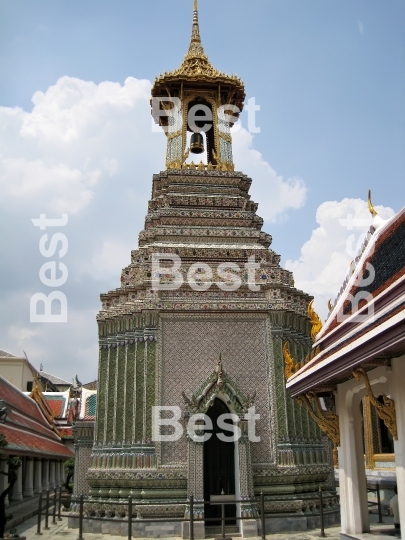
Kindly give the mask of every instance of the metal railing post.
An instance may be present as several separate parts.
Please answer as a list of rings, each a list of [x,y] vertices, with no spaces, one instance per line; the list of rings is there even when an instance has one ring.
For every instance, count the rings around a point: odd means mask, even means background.
[[[46,501],[45,520],[45,525],[44,530],[48,530],[50,529],[49,524],[49,488],[46,492]]]
[[[79,535],[77,540],[83,540],[83,495],[80,495],[79,506]]]
[[[62,487],[60,487],[59,490],[58,508],[58,521],[60,521],[62,520],[61,515],[62,496]]]
[[[190,497],[190,530],[189,532],[190,540],[194,540],[194,499],[192,494]]]
[[[40,492],[39,495],[38,511],[37,528],[37,532],[34,534],[38,535],[42,535],[41,528],[42,509],[42,492]]]
[[[129,496],[128,499],[128,540],[131,540],[132,538],[132,496]]]
[[[221,503],[221,532],[222,534],[221,539],[225,539],[225,504],[223,503]]]
[[[382,513],[381,504],[380,491],[380,487],[378,483],[376,485],[377,498],[378,512],[379,519],[378,523],[383,523]]]
[[[261,505],[261,539],[264,540],[265,540],[265,514],[264,495],[262,491],[260,496],[261,498],[260,503],[261,501],[260,507]]]
[[[320,517],[320,524],[321,528],[320,537],[325,537],[324,526],[324,522],[323,503],[322,489],[323,488],[319,487],[319,497]]]
[[[53,509],[53,519],[52,524],[57,524],[56,519],[56,514],[57,496],[57,489],[56,487],[54,491],[53,504],[54,504]]]

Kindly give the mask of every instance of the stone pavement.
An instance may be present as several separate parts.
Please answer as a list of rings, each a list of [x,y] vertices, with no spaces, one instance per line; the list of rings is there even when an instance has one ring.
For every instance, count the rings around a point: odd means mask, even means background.
[[[55,525],[51,524],[52,518],[49,519],[50,530],[46,531],[42,529],[42,536],[36,536],[37,524],[37,518],[33,517],[18,526],[17,531],[20,536],[26,535],[27,540],[52,539],[78,540],[78,529],[68,529],[67,524],[67,517],[62,520]],[[320,529],[302,532],[290,532],[271,534],[267,535],[268,540],[319,540],[320,536]],[[380,534],[386,538],[386,535],[390,535],[393,540],[400,537],[395,534],[392,522],[392,518],[384,517],[384,525],[372,523],[372,534],[361,536],[370,540],[379,540]],[[125,536],[115,536],[99,534],[83,533],[83,540],[125,540]],[[340,526],[329,527],[325,531],[327,540],[339,540]],[[376,516],[370,515],[370,521],[378,521]],[[167,540],[181,540],[172,537]],[[258,537],[250,540],[261,540]],[[45,524],[43,519],[42,526]],[[136,540],[142,540],[137,538]]]

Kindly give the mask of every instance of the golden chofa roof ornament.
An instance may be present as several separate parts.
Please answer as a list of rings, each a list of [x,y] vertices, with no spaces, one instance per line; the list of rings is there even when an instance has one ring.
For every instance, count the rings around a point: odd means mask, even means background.
[[[213,67],[204,51],[201,41],[198,18],[198,11],[197,0],[194,0],[194,7],[191,39],[188,51],[180,67],[174,71],[166,72],[162,75],[156,77],[152,90],[152,97],[167,96],[181,96],[183,89],[190,88],[198,88],[213,91],[217,94],[226,94],[228,99],[225,102],[235,104],[242,112],[245,95],[244,83],[237,75],[228,75],[220,71]],[[158,123],[160,119],[155,119]]]
[[[368,207],[371,215],[374,217],[378,215],[372,203],[371,198],[371,191],[369,188],[368,193]]]
[[[319,333],[322,327],[322,323],[318,315],[313,308],[314,299],[309,303],[308,308],[308,315],[310,319],[311,323],[311,338],[313,342],[315,342],[317,334]]]

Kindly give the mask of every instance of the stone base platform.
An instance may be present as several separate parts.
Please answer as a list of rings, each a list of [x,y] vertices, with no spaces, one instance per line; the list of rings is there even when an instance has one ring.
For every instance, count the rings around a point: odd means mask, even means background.
[[[320,514],[278,514],[266,517],[266,534],[293,531],[308,531],[320,528]],[[132,534],[134,538],[161,538],[180,537],[184,539],[189,538],[189,521],[177,522],[164,521],[147,523],[134,520],[132,526]],[[105,520],[101,518],[91,519],[83,518],[83,532],[128,537],[128,524],[124,521]],[[240,531],[242,538],[256,537],[261,535],[261,520],[244,520]],[[340,517],[339,508],[324,511],[324,524],[326,528],[340,523]],[[194,526],[194,535],[196,539],[205,539],[204,521],[195,521]],[[68,516],[68,528],[78,528],[79,520],[77,516]]]
[[[311,514],[307,513],[293,514],[276,514],[271,516],[266,516],[265,522],[266,524],[266,534],[287,532],[290,531],[308,531],[320,528],[320,517],[319,512]],[[340,509],[337,507],[324,511],[324,526],[328,527],[340,524]],[[261,521],[258,519],[258,534],[261,535]]]
[[[182,522],[149,522],[151,523],[141,522],[137,523],[135,519],[132,524],[132,536],[135,538],[157,538],[180,537]],[[128,523],[124,521],[105,520],[102,518],[91,519],[83,518],[83,532],[128,537]],[[68,516],[68,528],[78,528],[79,524],[79,517]]]

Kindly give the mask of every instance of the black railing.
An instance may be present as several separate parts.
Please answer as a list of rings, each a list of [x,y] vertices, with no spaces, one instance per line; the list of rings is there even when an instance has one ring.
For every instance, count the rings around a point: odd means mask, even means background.
[[[45,515],[45,525],[44,530],[49,530],[48,522],[51,509],[53,516],[52,524],[56,524],[56,512],[60,521],[64,517],[70,517],[78,520],[78,540],[83,540],[83,519],[90,520],[128,524],[127,535],[128,540],[132,540],[132,523],[170,522],[189,522],[189,539],[194,540],[194,523],[204,521],[203,523],[218,522],[218,518],[195,518],[194,513],[196,503],[192,495],[186,502],[153,502],[153,506],[172,506],[181,504],[189,506],[189,517],[133,518],[133,500],[130,495],[127,502],[116,502],[102,501],[103,506],[109,504],[114,507],[123,506],[127,508],[127,518],[109,517],[103,517],[92,515],[84,515],[84,505],[99,504],[101,501],[86,499],[80,494],[77,512],[62,513],[62,504],[70,499],[63,498],[61,487],[58,494],[58,489],[54,489],[52,510],[50,506],[50,493],[47,489],[45,506],[43,506],[42,492],[39,497],[37,528],[36,535],[42,535],[41,528],[42,516]],[[250,502],[245,500],[236,500],[220,502],[221,508],[221,538],[225,539],[225,529],[227,521],[244,521],[260,519],[261,529],[261,539],[266,540],[265,505],[265,498],[262,492],[260,496],[251,502],[259,503],[259,516],[243,517],[225,517],[225,505],[232,505]],[[321,536],[325,536],[324,527],[323,496],[320,488],[319,493],[319,501]],[[150,506],[151,502],[136,502],[135,507]],[[214,504],[210,501],[199,501],[197,505]]]

